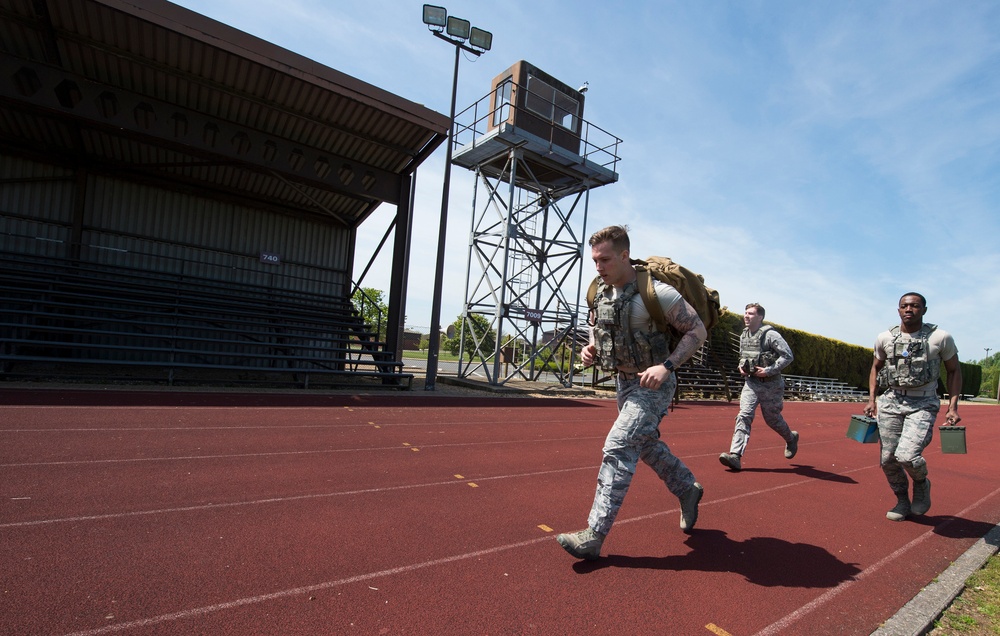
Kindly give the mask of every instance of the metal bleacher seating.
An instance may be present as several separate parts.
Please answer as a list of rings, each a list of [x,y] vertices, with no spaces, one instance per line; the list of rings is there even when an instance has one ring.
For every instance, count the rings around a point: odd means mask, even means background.
[[[785,375],[785,398],[816,401],[828,401],[851,402],[867,401],[868,393],[851,386],[845,382],[838,379],[792,375]]]
[[[792,399],[814,401],[867,401],[868,394],[839,379],[818,377],[783,374],[785,385],[785,399]],[[731,332],[729,340],[730,357],[727,361],[729,368],[736,369],[738,363],[739,341],[739,334]],[[737,370],[735,379],[740,383],[736,386],[741,386],[742,380]]]
[[[0,379],[95,379],[210,384],[259,384],[300,386],[354,386],[366,382],[409,389],[413,377],[389,354],[371,326],[364,325],[348,298],[138,270],[119,266],[73,263],[65,260],[23,255],[1,254],[0,263]]]
[[[738,370],[739,344],[739,334],[730,333],[728,338],[715,338],[710,340],[686,363],[678,371],[678,396],[685,398],[724,398],[728,400],[738,399],[744,381]],[[785,399],[815,401],[837,401],[844,402],[867,401],[868,394],[838,379],[785,374]]]

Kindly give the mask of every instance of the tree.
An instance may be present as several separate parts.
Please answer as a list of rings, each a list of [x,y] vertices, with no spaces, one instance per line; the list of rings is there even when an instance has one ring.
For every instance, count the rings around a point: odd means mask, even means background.
[[[978,363],[982,370],[982,380],[979,392],[979,396],[996,398],[997,394],[998,379],[1000,379],[1000,352],[998,352],[988,358],[983,359]]]
[[[464,354],[468,354],[471,362],[477,350],[487,356],[495,350],[496,340],[496,332],[490,328],[490,323],[484,316],[477,314],[470,314],[465,318],[464,347]],[[453,354],[458,355],[462,333],[463,317],[459,316],[453,324],[455,337],[447,340],[445,345]]]
[[[373,332],[377,332],[379,340],[385,341],[387,332],[386,318],[388,311],[388,305],[383,301],[384,295],[382,291],[374,288],[360,288],[354,292],[351,300],[355,310],[361,317],[365,324],[369,326]]]

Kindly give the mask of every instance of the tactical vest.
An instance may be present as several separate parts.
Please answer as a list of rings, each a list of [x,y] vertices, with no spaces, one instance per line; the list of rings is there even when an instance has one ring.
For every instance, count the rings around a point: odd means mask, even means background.
[[[903,340],[899,325],[890,328],[892,339],[886,346],[886,359],[878,377],[880,386],[905,389],[921,387],[936,381],[939,376],[940,359],[929,360],[930,351],[929,336],[938,326],[926,322],[916,334],[910,334],[910,338]]]
[[[755,334],[751,335],[749,329],[744,329],[740,337],[740,368],[751,370],[759,366],[767,368],[777,360],[777,355],[769,350],[765,351],[763,346],[766,333],[773,328],[769,326],[761,326]]]
[[[602,282],[598,285],[593,328],[597,358],[602,370],[613,371],[618,367],[633,367],[641,371],[656,364],[661,364],[669,355],[667,338],[665,334],[656,330],[650,331],[632,331],[630,326],[632,299],[638,292],[636,282],[632,281],[621,290],[616,298],[612,298],[613,288]]]

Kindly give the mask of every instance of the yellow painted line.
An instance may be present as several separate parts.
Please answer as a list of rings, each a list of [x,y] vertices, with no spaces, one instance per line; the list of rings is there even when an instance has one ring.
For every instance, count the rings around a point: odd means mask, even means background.
[[[553,529],[544,524],[539,524],[541,525],[536,526],[545,532],[551,532],[554,530]]]
[[[478,488],[478,485],[472,482],[469,482],[468,485],[473,488]]]
[[[458,479],[464,479],[464,477],[463,476],[459,474],[455,474],[454,477]]]
[[[712,623],[710,623],[705,626],[707,630],[719,636],[732,636],[730,633]]]

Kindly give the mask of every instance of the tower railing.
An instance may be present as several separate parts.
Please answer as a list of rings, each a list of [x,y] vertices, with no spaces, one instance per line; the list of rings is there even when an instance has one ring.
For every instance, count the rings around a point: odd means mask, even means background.
[[[455,152],[475,147],[496,128],[495,121],[509,121],[514,113],[529,113],[536,118],[541,116],[525,107],[518,106],[517,92],[521,91],[535,99],[549,102],[553,110],[552,120],[556,121],[572,116],[579,120],[579,134],[554,123],[551,127],[549,136],[543,140],[555,148],[561,146],[555,138],[556,131],[562,134],[571,133],[580,140],[580,155],[585,161],[617,173],[621,139],[600,127],[567,111],[550,98],[531,91],[524,85],[513,83],[512,99],[493,106],[494,90],[488,93],[456,115],[451,141]]]

